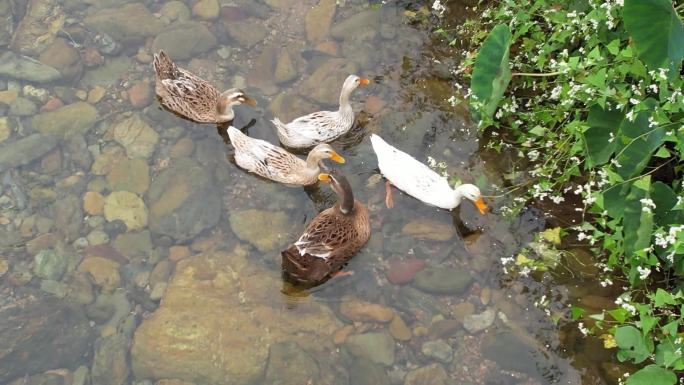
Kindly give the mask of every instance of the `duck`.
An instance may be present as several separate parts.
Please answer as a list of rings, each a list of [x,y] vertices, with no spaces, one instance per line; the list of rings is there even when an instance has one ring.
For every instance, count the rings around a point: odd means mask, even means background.
[[[317,285],[326,281],[332,277],[340,274],[343,267],[365,244],[369,240],[371,232],[368,211],[365,205],[354,198],[350,184],[346,178],[334,169],[327,173],[320,173],[317,178],[322,182],[329,184],[338,197],[338,201],[334,206],[324,210],[311,221],[297,241],[289,247],[281,252],[283,270],[288,277],[295,281],[300,283]]]
[[[208,82],[185,69],[178,67],[162,49],[158,53],[154,54],[153,66],[156,74],[155,90],[163,105],[170,110],[186,118],[199,123],[223,123],[232,121],[234,117],[233,107],[244,103],[253,107],[257,105],[257,101],[240,89],[234,88],[221,92]]]
[[[329,144],[319,144],[308,153],[306,160],[300,158],[282,148],[263,140],[252,138],[233,126],[229,126],[227,133],[235,150],[235,158],[237,165],[246,170],[268,179],[289,185],[298,186],[304,186],[316,184],[320,170],[319,162],[326,158],[341,164],[345,163],[345,159],[341,156]]]
[[[355,75],[349,75],[344,82],[341,91],[339,101],[339,109],[336,111],[319,111],[297,118],[286,124],[276,117],[272,121],[275,127],[280,141],[284,146],[296,149],[309,148],[317,144],[330,142],[338,138],[349,131],[353,125],[355,117],[352,107],[349,101],[352,92],[359,86],[364,86],[369,84],[369,79],[360,77]]]
[[[464,199],[471,201],[483,215],[487,213],[488,208],[482,197],[480,189],[472,184],[461,184],[451,188],[446,178],[441,176],[427,166],[408,154],[399,150],[388,143],[377,134],[372,134],[370,138],[373,149],[377,157],[379,168],[383,176],[387,179],[386,188],[386,206],[389,208],[393,207],[393,200],[391,190],[391,185],[395,186],[406,193],[423,202],[444,209],[451,210],[459,206]]]

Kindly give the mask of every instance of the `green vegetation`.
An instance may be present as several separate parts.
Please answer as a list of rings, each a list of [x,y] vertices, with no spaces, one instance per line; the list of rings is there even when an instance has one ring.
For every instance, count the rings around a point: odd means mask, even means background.
[[[485,6],[483,20],[466,23],[459,31],[473,38],[480,51],[465,58],[458,72],[470,81],[470,91],[465,95],[491,149],[516,153],[527,174],[522,178],[511,178],[511,187],[527,193],[523,200],[549,200],[559,204],[574,195],[581,199],[583,222],[569,232],[595,249],[604,275],[601,285],[607,286],[623,280],[627,282],[613,309],[605,309],[601,314],[586,314],[582,309],[573,308],[572,315],[582,332],[600,335],[608,348],[617,347],[617,359],[641,365],[641,369],[625,379],[627,385],[674,385],[677,372],[684,370],[684,317],[684,195],[684,101],[681,68],[684,55],[684,27],[681,20],[684,4],[674,4],[669,0],[500,0]],[[527,267],[536,265],[525,261]]]

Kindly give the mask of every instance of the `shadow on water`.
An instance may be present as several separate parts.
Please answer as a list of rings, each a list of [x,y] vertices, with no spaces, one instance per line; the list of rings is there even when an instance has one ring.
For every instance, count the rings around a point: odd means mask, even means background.
[[[448,99],[457,91],[448,66],[456,66],[459,50],[435,39],[417,1],[400,1],[372,7],[366,1],[301,0],[175,1],[35,1],[0,3],[0,45],[10,47],[0,55],[0,290],[0,384],[173,384],[256,384],[611,384],[615,365],[596,339],[582,339],[568,321],[567,303],[573,298],[587,297],[586,307],[610,300],[610,291],[599,288],[590,253],[576,246],[561,270],[525,277],[505,274],[500,259],[514,257],[544,228],[573,221],[569,214],[550,215],[532,205],[511,219],[499,213],[510,197],[489,199],[494,212],[482,217],[469,202],[451,212],[429,207],[395,189],[395,209],[384,208],[385,187],[367,136],[374,132],[421,161],[434,160],[438,171],[482,187],[485,195],[497,196],[510,163],[505,154],[480,153],[476,130],[463,106],[452,106]],[[336,108],[341,82],[352,71],[372,78],[371,85],[352,94],[356,123],[350,133],[331,144],[348,160],[339,169],[347,175],[356,197],[369,207],[372,239],[343,269],[355,273],[309,288],[289,284],[280,273],[280,250],[295,240],[316,214],[337,201],[328,185],[296,189],[277,185],[235,167],[226,125],[194,124],[163,109],[153,96],[151,54],[161,47],[183,66],[221,88],[240,87],[260,101],[257,109],[239,105],[233,124],[251,136],[278,143],[271,120],[275,115],[285,121],[315,110]],[[470,10],[456,1],[448,15],[450,24],[462,22]]]

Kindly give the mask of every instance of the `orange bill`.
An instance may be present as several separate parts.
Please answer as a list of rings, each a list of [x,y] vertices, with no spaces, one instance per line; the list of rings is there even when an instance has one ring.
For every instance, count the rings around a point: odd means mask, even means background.
[[[371,81],[367,78],[360,78],[360,85],[365,86],[369,84],[370,82]]]
[[[329,183],[330,181],[330,174],[326,173],[320,173],[318,176],[318,180],[325,183]]]
[[[482,197],[480,197],[474,202],[477,208],[480,212],[482,214],[486,214],[488,211],[488,207],[485,203]]]
[[[337,153],[335,152],[333,152],[330,159],[338,163],[343,164],[345,163],[345,159]]]

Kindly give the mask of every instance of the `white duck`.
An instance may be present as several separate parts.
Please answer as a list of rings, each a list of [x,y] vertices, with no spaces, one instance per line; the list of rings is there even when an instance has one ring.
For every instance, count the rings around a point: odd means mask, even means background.
[[[344,163],[345,159],[341,156],[328,144],[320,144],[313,148],[309,153],[305,161],[281,148],[265,141],[249,137],[231,125],[228,129],[228,135],[235,150],[235,160],[240,167],[270,180],[290,185],[310,185],[317,182],[320,171],[319,162],[324,159],[330,159],[338,163]]]
[[[390,183],[412,196],[428,204],[449,210],[458,206],[464,198],[472,201],[481,213],[485,214],[488,209],[477,186],[470,184],[459,185],[452,189],[445,178],[436,173],[426,165],[420,162],[408,154],[397,149],[389,144],[376,134],[371,134],[371,142],[377,157],[380,170],[387,180],[387,191],[386,204],[389,209],[393,206]]]
[[[271,120],[276,127],[278,136],[282,144],[291,148],[307,148],[317,144],[331,142],[349,131],[354,123],[354,113],[349,100],[351,93],[359,86],[369,84],[369,80],[365,78],[361,78],[355,75],[348,76],[343,84],[339,100],[339,109],[336,111],[322,111],[316,112],[297,118],[289,123],[285,124],[277,118]]]

